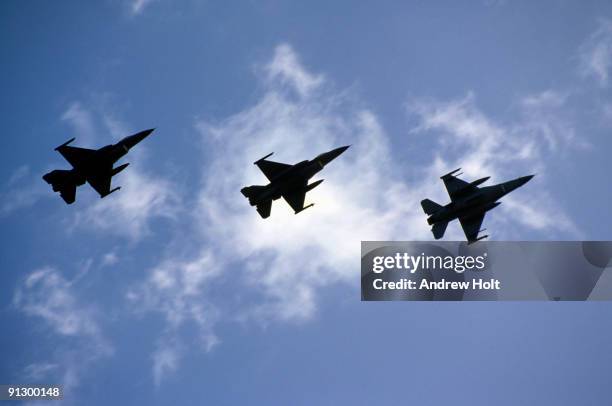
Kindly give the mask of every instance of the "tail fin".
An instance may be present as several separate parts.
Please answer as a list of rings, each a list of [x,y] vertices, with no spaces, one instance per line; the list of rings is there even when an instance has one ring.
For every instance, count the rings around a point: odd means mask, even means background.
[[[421,201],[421,205],[423,209],[426,214],[430,215],[438,211],[443,207],[430,199],[425,199]]]
[[[433,224],[432,230],[431,230],[433,234],[435,239],[439,239],[443,237],[448,224],[448,222],[441,222]]]
[[[69,170],[54,170],[44,175],[43,179],[52,186],[54,192],[60,192],[60,195],[67,204],[71,204],[75,201],[76,191],[76,187],[83,184],[85,180],[79,177]]]

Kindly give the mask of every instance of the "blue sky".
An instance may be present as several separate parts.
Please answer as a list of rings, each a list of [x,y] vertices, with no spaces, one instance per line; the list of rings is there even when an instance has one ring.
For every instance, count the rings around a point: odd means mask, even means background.
[[[467,179],[491,175],[494,182],[537,172],[535,179],[509,197],[484,222],[494,240],[610,239],[609,185],[612,114],[612,5],[606,2],[541,1],[407,2],[223,2],[148,0],[95,2],[5,1],[0,6],[2,65],[0,105],[4,123],[0,186],[1,255],[0,318],[6,333],[1,336],[0,382],[63,383],[66,388],[66,404],[374,404],[602,404],[610,403],[609,306],[604,303],[360,303],[359,298],[359,241],[364,240],[401,240],[432,239],[418,202],[425,196],[442,203],[448,201],[439,175],[462,166]],[[68,167],[53,148],[74,136],[76,146],[99,147],[150,126],[158,129],[123,160],[132,164],[113,181],[123,189],[102,201],[87,187],[79,188],[75,205],[66,206],[39,177],[50,169]],[[353,146],[318,176],[327,180],[306,198],[318,205],[296,217],[283,202],[274,202],[271,218],[263,222],[238,191],[242,186],[265,181],[251,163],[273,150],[278,161],[294,162],[346,143]],[[447,239],[463,239],[457,224],[450,225]]]

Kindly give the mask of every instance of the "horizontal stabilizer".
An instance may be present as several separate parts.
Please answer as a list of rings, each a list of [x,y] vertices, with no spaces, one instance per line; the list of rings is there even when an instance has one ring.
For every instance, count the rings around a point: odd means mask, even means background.
[[[42,177],[47,183],[51,185],[54,192],[59,192],[64,201],[68,204],[72,204],[75,200],[76,194],[76,187],[85,183],[85,179],[78,175],[74,172],[69,170],[53,170]]]
[[[269,217],[270,215],[271,210],[272,200],[268,200],[257,205],[256,208],[261,217],[265,219]]]
[[[250,186],[242,188],[241,192],[245,197],[249,199],[249,204],[253,205],[257,204],[255,202],[257,201],[259,196],[266,188],[265,186],[253,185],[255,186]]]
[[[442,209],[442,206],[433,201],[429,199],[425,199],[421,201],[421,205],[423,209],[426,214],[430,215]]]
[[[433,224],[432,230],[431,230],[433,234],[435,239],[439,239],[443,237],[448,224],[448,222],[441,222]]]

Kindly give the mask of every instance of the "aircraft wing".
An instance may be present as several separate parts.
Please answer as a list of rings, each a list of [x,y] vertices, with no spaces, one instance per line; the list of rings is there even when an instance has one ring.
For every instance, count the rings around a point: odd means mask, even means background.
[[[91,174],[86,177],[87,182],[103,197],[111,193],[110,187],[111,189],[112,168],[112,164],[108,164],[103,167],[97,168],[96,173]]]
[[[304,189],[288,194],[282,196],[289,205],[290,205],[296,214],[304,209],[304,204],[306,192],[305,186]]]
[[[457,199],[461,195],[470,194],[478,190],[477,186],[470,185],[470,183],[464,181],[455,176],[451,175],[447,175],[442,178],[448,193],[452,201]]]
[[[83,148],[68,146],[60,146],[57,150],[73,167],[78,169],[85,167],[90,166],[95,156],[95,150]]]
[[[271,181],[281,173],[292,166],[292,165],[277,162],[266,160],[260,160],[255,163],[268,179]]]
[[[105,175],[97,175],[91,176],[87,178],[87,182],[103,197],[110,193],[111,181],[111,177],[110,173]]]
[[[485,212],[467,217],[459,217],[460,223],[468,241],[469,242],[473,242],[477,240],[480,229],[485,216]]]

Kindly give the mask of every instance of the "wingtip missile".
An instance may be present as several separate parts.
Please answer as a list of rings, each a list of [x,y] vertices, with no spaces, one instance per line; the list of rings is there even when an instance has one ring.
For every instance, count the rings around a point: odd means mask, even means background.
[[[105,195],[101,195],[101,198],[103,198],[121,189],[120,185],[119,187],[117,187],[111,190],[107,193]]]
[[[69,144],[75,140],[75,137],[72,138],[61,145],[55,148],[56,152],[57,151],[63,147],[67,146]]]
[[[442,179],[444,179],[451,176],[456,176],[454,177],[461,175],[461,173],[457,174],[461,169],[462,168],[458,168],[440,177]]]
[[[272,152],[267,155],[254,162],[255,166],[256,165],[261,162],[268,158],[268,157],[272,156],[274,152]]]
[[[304,207],[300,210],[299,211],[295,211],[295,214],[297,214],[307,209],[308,208],[312,207],[316,204],[312,203]]]
[[[306,186],[306,192],[310,191],[319,185],[325,180],[323,179],[316,181]]]
[[[468,245],[470,245],[478,241],[485,239],[489,237],[489,235],[485,235],[483,236],[482,236],[473,240],[474,241],[468,241]]]
[[[111,173],[111,176],[114,176],[125,169],[129,164],[130,163],[126,163],[122,165],[121,165],[118,167],[113,169]]]
[[[490,176],[487,176],[474,181],[469,184],[471,186],[477,186],[485,182],[490,179]]]

